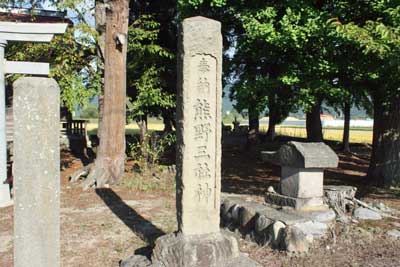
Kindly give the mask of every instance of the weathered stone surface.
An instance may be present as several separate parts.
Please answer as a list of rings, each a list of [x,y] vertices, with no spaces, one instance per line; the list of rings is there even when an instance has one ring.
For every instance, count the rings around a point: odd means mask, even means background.
[[[302,223],[298,223],[294,225],[296,227],[302,231],[306,236],[308,235],[312,235],[313,237],[318,238],[322,237],[327,234],[328,229],[328,225],[324,223],[313,221],[309,221]]]
[[[251,201],[247,196],[229,195],[224,195],[222,206],[226,205],[223,209],[230,207],[224,216],[230,218],[228,222],[228,229],[240,235],[250,241],[255,242],[262,246],[269,245],[274,248],[285,249],[292,251],[305,252],[314,239],[322,237],[328,232],[328,224],[335,220],[335,213],[324,205],[325,210],[311,211],[301,211],[286,207],[281,209],[274,208],[266,204],[258,203],[259,199]],[[233,217],[240,217],[245,209],[248,213],[245,218],[251,218],[250,222],[252,221],[250,229],[243,231],[242,227],[238,222],[234,223]],[[293,240],[291,239],[284,240],[291,232],[288,231],[286,236],[284,231],[288,226],[295,229]],[[237,215],[233,216],[230,214],[236,210]],[[302,234],[296,235],[297,231],[301,231]]]
[[[240,210],[240,225],[242,229],[249,228],[254,228],[255,221],[256,211],[255,209],[249,209],[245,207],[242,207]]]
[[[232,206],[230,212],[233,223],[238,224],[240,223],[240,206],[235,204],[236,205]]]
[[[378,213],[369,209],[361,207],[360,207],[356,209],[355,209],[353,214],[356,218],[364,220],[381,220],[382,218],[382,216]]]
[[[298,168],[333,168],[338,166],[339,159],[335,152],[328,146],[322,142],[318,143],[311,143],[297,142],[291,141],[281,147],[278,152],[280,165],[289,167]]]
[[[296,227],[290,226],[289,226],[285,228],[284,233],[283,244],[285,249],[290,252],[296,252],[301,253],[308,252],[309,248],[310,245],[309,240],[307,237],[303,232],[303,231]]]
[[[256,220],[255,221],[255,226],[254,228],[256,233],[260,233],[262,232],[273,223],[273,221],[265,216],[258,216]]]
[[[261,156],[264,161],[268,161],[282,166],[279,195],[269,190],[266,197],[267,202],[277,205],[294,207],[299,210],[310,210],[323,208],[323,184],[324,168],[337,167],[338,163],[338,158],[334,151],[328,146],[323,143],[311,143],[289,142],[284,145],[276,152],[264,151]]]
[[[222,267],[261,267],[261,265],[256,262],[245,255],[240,255],[238,258],[232,259],[223,265]]]
[[[157,239],[153,253],[152,260],[153,264],[158,264],[162,266],[174,266],[178,267],[189,266],[205,266],[216,267],[223,266],[224,264],[232,259],[239,257],[239,250],[237,241],[234,237],[217,233],[204,235],[191,235],[189,236],[180,233],[176,234],[168,234]]]
[[[323,169],[309,168],[297,168],[282,166],[280,183],[281,191],[282,195],[298,198],[306,198],[323,197],[323,178],[324,176]]]
[[[296,214],[302,215],[303,216],[309,219],[309,220],[324,223],[329,223],[335,221],[336,217],[336,216],[335,212],[331,209],[327,209],[329,210],[315,211],[311,211],[307,212],[301,211],[296,211]]]
[[[179,38],[180,52],[178,63],[177,127],[177,198],[178,228],[184,235],[194,235],[219,232],[220,218],[221,148],[221,106],[222,84],[221,76],[222,70],[222,45],[221,26],[219,22],[202,17],[196,17],[183,20]]]
[[[175,267],[193,266],[198,267],[208,266],[212,267],[231,266],[237,262],[241,266],[258,266],[253,261],[240,254],[237,239],[230,235],[222,234],[220,230],[221,158],[221,134],[222,58],[222,45],[221,26],[219,22],[202,17],[186,18],[182,24],[179,39],[178,82],[177,125],[177,204],[178,232],[160,237],[156,242],[152,257],[152,266]],[[223,222],[228,220],[240,222],[241,214],[239,206],[224,200],[221,214],[224,218]]]
[[[313,211],[313,210],[317,211],[318,210],[327,210],[328,208],[323,202],[323,198],[321,197],[307,198],[296,198],[274,193],[266,193],[265,198],[266,202],[272,204],[280,206],[287,206],[295,208],[297,210]]]
[[[261,151],[261,159],[263,162],[267,162],[276,165],[280,165],[280,161],[278,152],[276,151]]]
[[[373,207],[383,212],[390,213],[394,211],[394,210],[384,204],[385,203],[379,202],[374,202],[373,204],[372,202],[372,207]]]
[[[60,129],[59,118],[60,100],[59,88],[55,80],[47,78],[30,78],[19,78],[14,84],[13,112],[14,118],[14,163],[13,167],[15,196],[14,213],[14,266],[19,267],[33,266],[50,267],[60,266],[60,172],[59,135]]]
[[[272,236],[271,245],[276,248],[281,248],[284,236],[284,231],[286,227],[286,226],[283,222],[279,221],[277,221],[273,224],[272,229]]]
[[[120,266],[121,267],[150,267],[151,265],[151,261],[146,257],[142,255],[132,255],[126,259],[121,261]]]
[[[400,239],[400,231],[395,229],[391,230],[390,229],[387,233],[387,235],[389,235],[391,237],[393,237],[397,239]]]

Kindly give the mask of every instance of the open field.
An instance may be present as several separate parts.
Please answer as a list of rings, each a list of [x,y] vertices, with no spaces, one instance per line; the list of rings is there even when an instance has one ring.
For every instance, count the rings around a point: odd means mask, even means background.
[[[357,129],[351,129],[350,134],[350,143],[365,143],[372,144],[372,129],[363,128]],[[306,138],[306,130],[304,127],[282,126],[277,126],[276,131],[278,135],[282,135],[294,137]],[[324,138],[327,140],[337,141],[341,141],[342,139],[343,130],[339,128],[324,128],[323,131]],[[148,126],[149,130],[154,131],[159,131],[163,130],[163,124],[161,120],[149,120]],[[127,125],[126,126],[126,134],[138,134],[138,127],[136,123],[132,123]],[[86,126],[90,134],[96,134],[98,125],[97,123],[90,123]],[[260,130],[262,132],[266,132],[268,127],[261,127]]]
[[[355,130],[353,128],[350,132],[350,143],[365,143],[372,144],[372,130],[359,129]],[[278,135],[282,135],[294,137],[299,137],[306,138],[306,129],[297,127],[285,127],[277,126],[276,131]],[[324,128],[323,133],[324,139],[328,140],[337,141],[342,141],[343,135],[343,129],[336,129]],[[267,128],[262,128],[261,131],[267,131]]]

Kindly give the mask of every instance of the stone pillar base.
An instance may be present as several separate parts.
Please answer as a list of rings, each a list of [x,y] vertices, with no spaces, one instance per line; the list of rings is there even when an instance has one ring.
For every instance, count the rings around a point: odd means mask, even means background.
[[[129,259],[122,262],[121,267],[196,267],[259,267],[260,265],[243,254],[240,253],[237,240],[233,235],[219,233],[211,234],[186,236],[181,233],[172,233],[163,236],[157,239],[153,251],[151,262],[145,260],[143,256],[134,255]]]
[[[169,234],[161,237],[157,240],[153,252],[152,261],[155,266],[159,266],[194,267],[208,266],[206,267],[241,266],[259,266],[255,262],[241,254],[238,247],[238,243],[235,237],[225,234],[219,233],[213,234],[186,236],[180,233],[176,234]]]
[[[287,206],[292,207],[297,210],[306,211],[313,211],[328,210],[329,208],[328,206],[323,203],[323,198],[321,197],[305,198],[299,198],[291,197],[275,193],[267,193],[265,196],[265,201],[268,203],[280,206]]]

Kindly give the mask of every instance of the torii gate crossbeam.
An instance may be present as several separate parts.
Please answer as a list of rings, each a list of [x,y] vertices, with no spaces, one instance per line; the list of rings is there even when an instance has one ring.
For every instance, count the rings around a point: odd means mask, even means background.
[[[60,34],[64,33],[68,24],[64,23],[29,23],[7,22],[0,22],[0,207],[12,204],[8,185],[2,183],[7,179],[7,154],[6,131],[6,122],[5,89],[5,73],[14,73],[34,75],[49,75],[49,67],[48,63],[21,62],[7,61],[5,59],[5,48],[7,44],[7,41],[18,41],[41,42],[50,42],[55,34]]]

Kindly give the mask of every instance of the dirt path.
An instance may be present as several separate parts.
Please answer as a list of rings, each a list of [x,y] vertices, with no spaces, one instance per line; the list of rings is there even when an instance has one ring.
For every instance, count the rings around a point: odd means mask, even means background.
[[[75,162],[67,170],[62,172],[61,217],[61,248],[62,266],[66,267],[91,266],[118,266],[119,260],[128,256],[136,250],[147,246],[147,241],[151,241],[166,232],[174,232],[176,224],[173,195],[165,193],[161,194],[133,192],[122,186],[113,187],[113,189],[94,190],[83,192],[77,184],[72,185],[67,182],[67,176],[81,164]],[[13,267],[13,253],[12,249],[13,231],[13,209],[10,207],[5,209],[0,209],[0,267]]]

